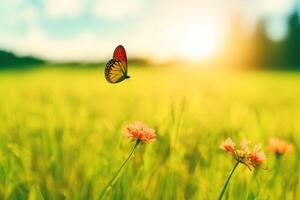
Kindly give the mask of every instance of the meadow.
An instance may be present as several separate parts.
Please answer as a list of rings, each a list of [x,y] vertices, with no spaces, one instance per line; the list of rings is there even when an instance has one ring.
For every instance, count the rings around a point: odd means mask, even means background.
[[[142,121],[156,130],[157,137],[156,141],[138,147],[133,157],[124,169],[116,183],[107,195],[107,199],[150,200],[217,199],[223,185],[235,162],[232,158],[220,149],[220,143],[230,136],[235,142],[247,137],[252,144],[261,143],[267,156],[264,169],[249,170],[246,166],[239,166],[231,180],[224,199],[253,199],[292,200],[300,198],[300,72],[268,71],[243,71],[173,67],[153,67],[129,66],[130,79],[115,85],[106,82],[103,75],[103,68],[60,68],[55,66],[41,67],[36,69],[11,71],[0,71],[0,199],[61,200],[98,199],[102,190],[132,149],[135,143],[124,137],[124,126],[135,121]],[[284,138],[294,145],[294,150],[278,159],[267,150],[268,139],[274,136]]]

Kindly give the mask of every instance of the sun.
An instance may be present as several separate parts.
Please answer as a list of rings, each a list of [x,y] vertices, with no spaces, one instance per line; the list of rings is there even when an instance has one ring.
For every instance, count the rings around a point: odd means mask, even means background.
[[[159,60],[159,62],[173,59],[178,60],[182,60],[194,62],[210,61],[216,57],[219,51],[222,47],[226,33],[226,28],[221,24],[213,17],[201,17],[196,15],[194,16],[190,16],[179,18],[174,18],[175,23],[171,24],[167,23],[161,23],[165,26],[158,26],[157,30],[159,30],[157,33],[156,41],[148,45],[155,49],[155,60]],[[160,44],[160,48],[156,48],[158,43]]]
[[[187,25],[185,28],[181,38],[181,50],[185,58],[190,59],[196,60],[207,59],[212,57],[216,54],[220,44],[220,32],[217,27],[212,24],[206,23],[198,24],[196,23],[192,25]]]

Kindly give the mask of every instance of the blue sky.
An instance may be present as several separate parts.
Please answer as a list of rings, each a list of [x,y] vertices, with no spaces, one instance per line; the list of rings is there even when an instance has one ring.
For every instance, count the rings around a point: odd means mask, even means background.
[[[22,55],[33,55],[54,60],[99,60],[109,58],[115,46],[122,43],[126,48],[130,56],[141,56],[161,60],[175,58],[182,55],[196,53],[195,55],[209,56],[218,49],[227,30],[230,22],[230,14],[238,10],[242,15],[247,28],[251,31],[258,19],[264,16],[268,21],[267,32],[273,39],[278,40],[282,39],[286,33],[286,20],[288,16],[295,8],[297,0],[226,0],[202,0],[160,0],[82,0],[0,0],[0,48],[10,50]],[[194,44],[199,44],[199,48],[195,49]]]

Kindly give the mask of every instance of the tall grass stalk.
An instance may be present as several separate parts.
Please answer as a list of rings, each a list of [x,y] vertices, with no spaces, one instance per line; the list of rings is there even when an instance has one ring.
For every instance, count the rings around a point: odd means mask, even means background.
[[[118,177],[123,168],[127,163],[130,159],[135,151],[137,147],[140,142],[140,140],[137,140],[134,147],[131,152],[127,158],[123,163],[116,173],[109,182],[103,190],[99,199],[102,200],[103,200],[106,194],[112,187],[117,180]]]
[[[219,196],[218,200],[221,200],[226,190],[228,184],[231,178],[239,163],[239,161],[237,161],[232,170],[223,187],[222,191]]]

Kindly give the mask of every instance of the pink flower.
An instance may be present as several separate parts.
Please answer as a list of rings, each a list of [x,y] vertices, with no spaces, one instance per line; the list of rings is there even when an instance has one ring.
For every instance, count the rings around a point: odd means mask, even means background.
[[[231,138],[227,138],[220,146],[220,148],[230,153],[233,153],[234,152],[234,148],[235,144],[232,140]]]
[[[269,151],[270,151],[275,154],[279,156],[283,155],[292,151],[293,149],[293,145],[286,141],[282,139],[276,138],[271,138],[269,141],[269,146],[268,144]]]
[[[235,145],[231,138],[228,138],[222,143],[221,148],[226,151],[231,153],[235,160],[236,160],[240,163],[241,163],[245,165],[251,170],[252,167],[255,168],[259,166],[266,160],[266,157],[263,151],[261,151],[261,145],[255,145],[252,152],[251,150],[250,152],[248,145],[249,144],[248,140],[244,139],[240,142],[240,149],[235,149],[234,147]]]
[[[266,157],[263,151],[261,151],[261,145],[255,145],[254,149],[253,150],[250,154],[249,159],[250,163],[249,164],[254,167],[256,167],[265,161],[266,161]]]
[[[126,136],[131,139],[135,140],[139,140],[144,143],[147,143],[155,140],[156,139],[155,130],[140,122],[134,122],[134,123],[127,125],[126,130]]]
[[[244,151],[249,151],[248,147],[249,143],[250,142],[246,139],[242,139],[240,143],[241,150]]]

